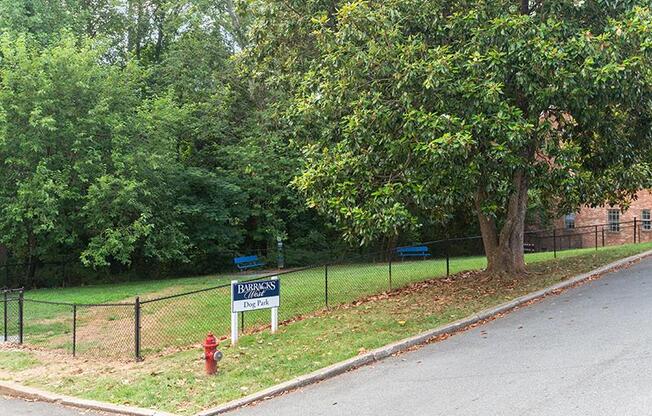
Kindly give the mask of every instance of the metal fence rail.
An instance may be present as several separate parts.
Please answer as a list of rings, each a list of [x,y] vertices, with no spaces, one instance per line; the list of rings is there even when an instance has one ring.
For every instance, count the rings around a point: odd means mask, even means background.
[[[128,302],[90,304],[65,302],[32,298],[21,289],[3,289],[0,299],[3,305],[2,340],[8,342],[25,342],[50,349],[66,351],[74,355],[90,352],[108,357],[141,359],[145,356],[195,344],[210,331],[225,340],[229,333],[231,309],[230,298],[230,280],[253,281],[276,276],[282,283],[281,303],[278,320],[283,323],[330,308],[436,277],[447,276],[467,270],[485,268],[484,246],[480,235],[411,244],[422,248],[412,256],[405,256],[395,248],[384,252],[356,253],[338,261],[283,271],[270,271],[251,276],[240,275],[222,276],[219,283],[209,287],[147,299],[136,298]],[[636,220],[617,224],[603,224],[567,229],[530,230],[525,232],[525,241],[528,251],[543,253],[537,255],[556,259],[558,253],[570,249],[596,249],[611,245],[652,241],[652,233],[648,225]],[[240,313],[238,322],[243,333],[259,331],[269,327],[269,310]],[[458,253],[473,253],[462,257]]]

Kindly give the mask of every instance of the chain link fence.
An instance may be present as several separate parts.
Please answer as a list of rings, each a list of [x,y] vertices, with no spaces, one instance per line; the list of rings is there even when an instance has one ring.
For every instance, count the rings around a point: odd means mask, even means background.
[[[353,302],[374,295],[433,278],[447,276],[468,270],[478,270],[487,266],[482,239],[477,236],[406,245],[382,252],[352,254],[335,262],[287,270],[262,271],[252,275],[239,274],[217,277],[214,286],[178,293],[169,287],[170,294],[153,298],[140,298],[118,303],[84,304],[32,299],[24,290],[3,290],[3,340],[9,342],[24,342],[34,346],[75,354],[93,353],[118,359],[145,357],[195,345],[210,331],[222,340],[229,338],[231,307],[230,288],[232,280],[244,282],[278,277],[282,286],[279,314],[280,323],[317,313],[322,310]],[[611,245],[652,241],[652,234],[647,228],[649,224],[634,221],[626,223],[597,225],[585,227],[526,231],[524,247],[529,260],[555,259],[560,251],[573,249],[595,250]],[[241,332],[250,333],[267,329],[270,325],[270,310],[257,310],[239,314],[238,325]]]
[[[133,353],[135,346],[134,330],[135,326],[135,303],[113,303],[93,304],[54,302],[25,298],[22,303],[23,327],[23,341],[32,346],[69,353],[76,355],[80,353],[101,351],[103,355],[116,358],[127,357]]]
[[[5,288],[0,290],[0,300],[3,314],[0,331],[0,341],[14,343],[23,343],[23,309],[24,293],[22,288],[18,289],[7,289]]]

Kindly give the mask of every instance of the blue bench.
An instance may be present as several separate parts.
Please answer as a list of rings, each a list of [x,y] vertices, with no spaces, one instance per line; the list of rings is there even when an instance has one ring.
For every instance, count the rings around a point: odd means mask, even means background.
[[[256,255],[247,256],[239,257],[234,258],[233,261],[235,265],[239,270],[239,271],[243,271],[255,268],[262,267],[266,264]]]
[[[412,246],[408,247],[397,247],[395,250],[398,256],[402,259],[413,257],[419,257],[424,259],[431,256],[429,252],[429,248],[426,246]]]

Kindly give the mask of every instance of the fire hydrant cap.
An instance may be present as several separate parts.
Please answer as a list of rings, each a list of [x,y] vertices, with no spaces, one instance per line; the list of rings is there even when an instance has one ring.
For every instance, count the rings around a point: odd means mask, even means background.
[[[213,347],[217,346],[217,340],[213,334],[211,333],[210,332],[205,340],[204,345],[206,347]]]

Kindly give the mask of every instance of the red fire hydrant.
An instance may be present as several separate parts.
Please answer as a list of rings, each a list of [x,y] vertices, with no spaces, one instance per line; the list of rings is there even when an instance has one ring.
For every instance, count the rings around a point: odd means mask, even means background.
[[[203,345],[205,352],[204,356],[206,373],[209,375],[215,374],[217,371],[217,362],[221,360],[222,354],[217,348],[218,343],[216,338],[212,333],[208,333]]]

